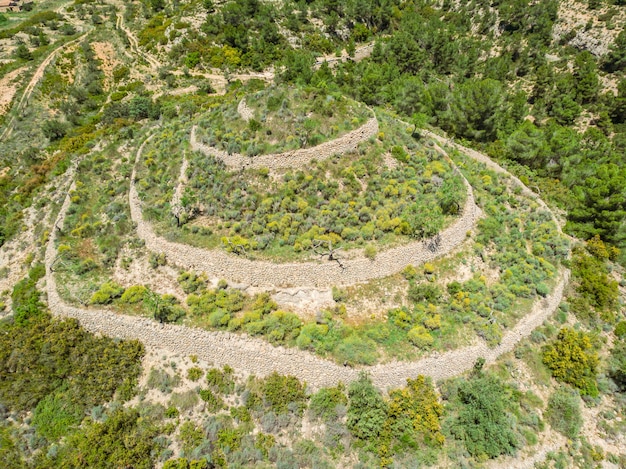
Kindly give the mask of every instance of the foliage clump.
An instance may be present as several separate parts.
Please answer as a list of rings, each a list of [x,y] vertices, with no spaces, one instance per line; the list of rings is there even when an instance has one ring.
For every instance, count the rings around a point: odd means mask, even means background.
[[[545,417],[553,428],[565,436],[570,439],[575,439],[578,435],[583,423],[582,413],[580,407],[580,398],[577,392],[562,386],[556,390],[549,398]]]
[[[581,394],[596,397],[598,393],[596,374],[599,360],[589,335],[582,331],[575,331],[569,328],[563,328],[559,332],[555,341],[543,347],[542,352],[543,363],[551,370],[552,374],[557,380],[571,385],[580,390]]]
[[[510,395],[505,385],[497,378],[490,374],[480,373],[470,379],[461,381],[454,397],[458,410],[456,415],[450,422],[450,432],[456,438],[462,441],[468,452],[473,456],[479,459],[495,458],[503,454],[513,454],[522,443],[515,431],[516,417],[511,413],[512,403]]]

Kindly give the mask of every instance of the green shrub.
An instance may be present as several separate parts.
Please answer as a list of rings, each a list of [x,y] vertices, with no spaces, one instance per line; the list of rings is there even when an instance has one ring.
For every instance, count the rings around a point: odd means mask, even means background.
[[[577,392],[571,390],[565,387],[561,387],[554,392],[550,397],[548,401],[548,405],[544,415],[550,424],[552,428],[559,432],[570,439],[575,439],[578,435],[583,423],[582,415],[580,405],[580,398]]]
[[[207,410],[210,412],[217,412],[225,407],[223,400],[213,392],[209,389],[203,389],[199,391],[200,398],[206,403]]]
[[[50,440],[57,440],[61,437],[67,434],[70,428],[78,425],[81,421],[84,415],[83,410],[70,400],[70,396],[66,393],[50,394],[40,401],[34,411],[31,424],[36,428],[38,434]]]
[[[369,377],[365,374],[361,374],[358,380],[351,383],[348,390],[349,403],[347,414],[347,424],[348,428],[354,437],[362,441],[375,445],[377,439],[381,433],[386,420],[388,410],[387,405],[378,389],[374,387]]]
[[[312,417],[316,419],[321,419],[325,421],[333,421],[337,419],[337,406],[346,406],[348,402],[345,392],[345,387],[342,382],[338,386],[330,388],[321,388],[318,392],[311,396],[309,408]]]
[[[377,250],[375,246],[368,244],[364,249],[364,253],[365,257],[371,260],[374,260],[377,254]]]
[[[160,266],[165,266],[167,263],[167,261],[165,253],[159,253],[151,252],[149,256],[149,262],[150,266],[154,269],[158,268]]]
[[[132,467],[138,469],[148,469],[151,465],[150,459],[145,456],[161,449],[157,446],[157,437],[160,433],[160,429],[151,419],[140,416],[138,410],[121,408],[114,411],[102,422],[89,422],[81,431],[71,434],[59,448],[55,459],[46,459],[41,467],[70,467],[78,465],[92,467]]]
[[[337,346],[334,351],[338,361],[350,365],[358,365],[360,364],[371,365],[375,364],[379,356],[376,343],[367,337],[363,337],[357,333],[353,333],[344,338]]]
[[[134,304],[142,302],[145,296],[147,290],[145,286],[139,285],[135,285],[126,289],[120,298],[120,302],[126,304]]]
[[[605,261],[596,258],[585,254],[579,251],[575,251],[573,256],[572,271],[574,278],[578,284],[576,288],[577,292],[589,301],[591,305],[600,310],[608,310],[616,308],[618,297],[618,283],[609,276]]]
[[[428,283],[422,283],[420,284],[415,284],[410,286],[408,292],[408,297],[411,301],[416,302],[427,301],[425,302],[436,304],[442,295],[440,288],[436,284]]]
[[[306,407],[308,399],[303,386],[298,379],[292,376],[286,376],[273,372],[262,381],[261,386],[261,390],[264,403],[276,414],[282,414],[287,413],[289,409],[293,411],[300,416]]]
[[[189,294],[205,287],[207,280],[206,276],[198,276],[197,274],[190,272],[183,272],[179,275],[177,280],[185,293]]]
[[[416,325],[408,331],[407,337],[410,342],[417,347],[422,348],[426,348],[432,346],[434,342],[434,338],[432,336],[426,328],[420,325]]]
[[[181,446],[184,451],[191,451],[202,443],[204,439],[204,434],[201,429],[192,422],[188,421],[183,423],[180,427],[179,432],[179,439],[181,443]]]
[[[177,418],[180,414],[179,410],[174,406],[171,406],[166,409],[165,414],[166,418],[168,418],[172,419]]]
[[[215,368],[208,370],[206,377],[207,384],[214,392],[228,395],[233,393],[235,385],[234,376],[234,371],[229,365],[225,365],[222,370]]]
[[[59,140],[65,136],[67,132],[67,125],[60,121],[52,119],[53,120],[46,120],[43,125],[42,128],[45,137],[53,141]]]
[[[124,288],[114,282],[105,282],[100,288],[100,289],[93,294],[90,299],[90,304],[109,304],[115,299],[121,297],[124,292]]]
[[[390,391],[388,406],[388,416],[379,446],[379,455],[382,463],[391,464],[392,451],[398,453],[404,451],[412,453],[418,448],[439,448],[444,442],[445,438],[441,431],[440,419],[443,413],[443,406],[439,403],[437,395],[431,382],[420,375],[414,380],[408,379],[406,387]]]
[[[626,391],[626,342],[622,339],[613,346],[608,362],[608,374],[615,383],[620,391],[622,392]]]
[[[598,392],[596,380],[596,371],[598,363],[598,357],[593,347],[589,336],[582,331],[578,332],[568,328],[562,328],[554,342],[543,347],[542,352],[543,363],[551,370],[553,376],[558,380],[572,385],[580,390],[583,395],[597,396]]]
[[[195,381],[199,380],[203,373],[202,369],[198,367],[192,367],[188,369],[187,375],[187,379],[188,379],[195,382]]]
[[[620,321],[616,326],[614,330],[614,333],[618,338],[622,339],[626,337],[626,321]]]
[[[332,292],[333,300],[336,302],[342,302],[346,300],[347,298],[347,292],[339,287],[333,286],[332,288]]]
[[[169,374],[167,371],[160,369],[152,368],[149,373],[147,383],[147,387],[150,389],[157,389],[163,393],[171,393],[172,389],[180,384],[180,379],[178,376]]]
[[[405,279],[410,281],[416,279],[418,275],[417,269],[412,265],[409,265],[403,269],[402,274],[403,275]]]
[[[163,469],[209,469],[209,464],[206,459],[196,460],[192,460],[185,458],[178,458],[174,460],[169,460],[164,463]]]
[[[61,386],[66,386],[62,396],[68,396],[68,400],[85,411],[110,400],[117,390],[121,397],[128,399],[140,372],[143,347],[138,341],[118,341],[105,337],[98,338],[82,329],[76,320],[53,321],[47,314],[41,313],[23,324],[17,322],[0,324],[0,402],[12,409],[19,410],[33,409],[44,397],[54,394]]]
[[[462,381],[459,385],[456,397],[458,408],[458,413],[451,423],[450,430],[452,435],[463,442],[468,452],[473,456],[479,458],[494,458],[504,454],[513,454],[520,444],[519,440],[515,433],[515,418],[509,411],[512,407],[507,391],[503,383],[496,376],[479,374],[470,379]]]

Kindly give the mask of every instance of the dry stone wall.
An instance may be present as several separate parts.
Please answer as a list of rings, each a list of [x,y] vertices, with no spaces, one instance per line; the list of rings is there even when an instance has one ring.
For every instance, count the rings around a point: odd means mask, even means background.
[[[51,268],[56,254],[55,242],[57,237],[55,232],[48,243],[46,251],[47,296],[50,309],[56,315],[75,318],[89,331],[123,339],[138,339],[148,347],[167,350],[185,355],[196,355],[219,366],[229,365],[247,374],[266,376],[274,371],[295,376],[299,379],[307,382],[312,389],[334,385],[341,381],[347,383],[357,379],[360,369],[344,367],[301,350],[281,347],[274,347],[261,340],[225,332],[214,332],[182,326],[166,324],[162,325],[145,318],[128,316],[101,309],[82,309],[65,304],[59,296],[54,275]],[[369,372],[375,385],[383,390],[403,386],[407,379],[422,374],[437,380],[452,377],[470,369],[479,357],[484,357],[489,364],[502,354],[511,351],[517,342],[526,337],[556,310],[561,300],[564,287],[568,278],[568,271],[563,270],[556,287],[548,297],[536,302],[530,314],[525,317],[510,331],[505,334],[501,344],[491,350],[483,343],[431,356],[414,362],[394,362],[361,369]],[[57,226],[62,225],[70,200],[69,194],[57,218]]]
[[[206,273],[210,277],[227,279],[233,282],[262,287],[326,287],[357,284],[372,279],[390,276],[400,271],[410,264],[419,265],[449,252],[463,242],[479,217],[480,211],[475,204],[471,188],[468,184],[468,196],[461,215],[453,224],[438,235],[438,243],[433,239],[414,242],[380,252],[373,260],[363,257],[343,261],[343,269],[338,263],[327,261],[292,263],[275,263],[267,261],[255,261],[219,250],[207,250],[184,244],[169,241],[157,235],[150,224],[142,219],[141,206],[135,185],[131,184],[129,195],[132,220],[136,223],[138,236],[145,241],[146,247],[152,251],[165,253],[169,261],[186,269]]]
[[[272,346],[261,340],[224,332],[214,332],[174,325],[162,325],[145,318],[122,315],[103,309],[82,309],[65,304],[59,296],[52,267],[56,254],[57,231],[53,230],[47,245],[45,255],[46,277],[46,288],[49,307],[55,315],[74,318],[80,321],[81,325],[91,332],[124,339],[139,339],[149,348],[164,349],[185,355],[194,354],[219,366],[227,364],[245,373],[265,376],[273,371],[294,376],[308,383],[312,390],[342,382],[348,383],[356,379],[360,370],[368,371],[375,385],[384,390],[403,386],[408,378],[413,378],[420,374],[429,376],[435,380],[449,378],[469,370],[480,356],[493,363],[501,354],[511,351],[520,340],[527,336],[556,310],[562,298],[563,290],[569,278],[569,270],[561,269],[555,288],[549,296],[535,303],[530,313],[517,323],[513,329],[505,333],[502,342],[497,348],[489,349],[483,342],[444,353],[438,353],[414,362],[394,362],[359,369],[344,367],[301,350]],[[54,226],[62,226],[71,201],[69,190]]]
[[[462,177],[467,190],[467,197],[460,217],[451,225],[434,238],[421,241],[416,241],[378,253],[373,260],[362,255],[353,259],[342,260],[342,266],[335,262],[326,261],[291,263],[275,263],[267,261],[255,261],[219,250],[207,250],[167,240],[157,235],[150,224],[143,219],[141,205],[135,185],[136,174],[134,170],[129,195],[129,200],[132,220],[136,223],[138,236],[145,241],[147,248],[153,251],[165,253],[170,262],[186,269],[205,273],[211,278],[223,278],[236,283],[258,287],[276,288],[305,287],[328,288],[334,286],[352,285],[376,278],[384,278],[403,270],[406,266],[423,264],[449,252],[464,241],[480,215],[480,210],[475,203],[472,188],[455,166],[455,171]],[[278,162],[296,167],[305,165],[309,160],[304,152],[303,156]],[[331,145],[328,155],[341,153],[347,143],[335,141],[326,142]],[[136,162],[138,162],[146,142],[142,144],[137,153]],[[195,140],[195,126],[191,138],[193,148]],[[182,191],[180,182],[176,192]]]
[[[485,164],[486,167],[498,173],[503,174],[510,178],[521,190],[524,195],[536,201],[544,210],[548,212],[556,225],[559,232],[563,234],[560,224],[552,211],[542,199],[519,179],[485,155],[477,151],[453,142],[449,139],[426,130],[422,130],[426,135],[444,145],[450,146],[456,150],[469,156],[476,161]]]
[[[205,145],[196,138],[196,126],[192,126],[190,142],[192,149],[214,157],[220,160],[228,167],[237,169],[248,168],[266,168],[273,170],[291,167],[305,167],[313,160],[321,161],[338,154],[342,154],[355,150],[359,143],[364,142],[378,134],[378,122],[375,116],[360,127],[336,139],[322,143],[314,147],[301,149],[280,153],[261,155],[251,157],[237,153],[230,154],[222,150]]]

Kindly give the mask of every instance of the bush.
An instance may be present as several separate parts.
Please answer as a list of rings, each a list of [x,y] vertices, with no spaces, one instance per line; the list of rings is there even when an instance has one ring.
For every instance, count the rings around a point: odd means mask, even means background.
[[[423,283],[421,284],[415,284],[410,286],[408,292],[408,297],[411,301],[416,302],[427,301],[425,302],[436,304],[440,298],[442,294],[440,289],[437,285],[430,283]]]
[[[274,372],[264,379],[261,385],[261,389],[264,402],[271,410],[277,414],[283,414],[288,412],[289,408],[294,409],[299,416],[306,407],[307,397],[303,386],[298,379],[292,376],[284,376]]]
[[[144,298],[147,291],[146,287],[139,285],[135,285],[126,289],[120,298],[120,303],[129,304],[135,304],[141,302]]]
[[[587,334],[583,332],[578,332],[568,328],[562,328],[559,333],[556,340],[551,344],[544,346],[542,350],[542,361],[551,371],[553,376],[558,380],[572,385],[580,390],[583,395],[597,396],[598,392],[596,380],[596,371],[598,363],[598,357]]]
[[[338,287],[334,286],[332,288],[332,292],[333,300],[336,302],[342,302],[346,300],[348,296],[346,291]]]
[[[352,333],[341,341],[335,349],[335,355],[338,361],[348,365],[356,365],[360,364],[371,365],[375,364],[379,356],[376,343],[372,340],[366,337],[362,337],[356,333]]]
[[[71,427],[76,426],[81,422],[84,414],[82,409],[74,403],[72,403],[67,393],[50,394],[40,401],[35,409],[31,423],[37,430],[37,433],[49,440],[57,440],[68,433],[68,431]]]
[[[124,288],[114,282],[107,282],[102,285],[98,291],[97,291],[91,296],[90,301],[91,304],[109,304],[115,299],[121,297],[124,292]]]
[[[622,392],[626,391],[626,341],[622,340],[616,343],[611,351],[611,353],[608,362],[608,374],[615,383],[620,391]]]
[[[520,444],[514,431],[516,418],[507,411],[512,407],[504,383],[494,376],[480,373],[469,380],[462,381],[459,385],[456,398],[459,409],[457,415],[451,423],[450,431],[457,439],[461,440],[470,454],[477,458],[494,458],[504,454],[513,454],[515,450]]]
[[[376,440],[382,432],[387,416],[387,405],[378,389],[374,387],[370,379],[367,375],[362,373],[357,381],[352,382],[349,387],[348,398],[349,396],[349,404],[347,412],[347,425],[353,436],[358,439],[372,444],[376,444]]]
[[[406,387],[389,391],[388,418],[385,428],[385,434],[382,439],[388,445],[381,445],[382,449],[392,447],[397,451],[402,448],[410,452],[419,447],[440,447],[445,439],[441,431],[440,419],[443,413],[443,406],[439,403],[437,395],[431,382],[420,375],[414,380],[408,378]],[[387,458],[392,454],[382,451],[381,458]]]
[[[152,422],[139,414],[138,410],[121,408],[112,412],[104,422],[90,422],[81,431],[71,434],[60,448],[55,460],[46,460],[41,467],[71,467],[77,464],[90,467],[132,467],[138,469],[146,469],[151,466],[150,461],[146,456],[158,450],[156,439],[160,432],[159,427]]]
[[[207,383],[214,392],[229,395],[234,391],[235,384],[234,379],[234,370],[226,364],[222,370],[215,368],[210,369],[207,373]]]
[[[223,400],[209,389],[203,389],[199,391],[200,398],[206,403],[207,409],[210,412],[217,412],[225,407]]]
[[[407,335],[408,340],[414,345],[420,348],[426,348],[432,346],[434,342],[434,338],[432,336],[426,328],[420,325],[417,325],[410,329]]]
[[[170,375],[167,371],[159,369],[152,368],[149,373],[147,383],[147,387],[150,389],[157,389],[163,393],[170,394],[173,388],[174,388],[180,384],[180,378],[175,375]]]
[[[321,419],[330,422],[337,420],[337,406],[346,406],[348,401],[345,392],[345,387],[341,382],[338,386],[330,388],[322,388],[315,394],[311,396],[309,408],[311,415],[314,419]]]
[[[614,333],[618,338],[622,339],[626,337],[626,321],[620,321],[616,326],[614,330]]]
[[[65,136],[67,132],[67,126],[62,122],[58,120],[51,119],[44,122],[42,129],[44,136],[52,141],[59,140]]]
[[[565,387],[560,387],[549,397],[547,409],[544,414],[553,429],[554,429],[570,439],[575,439],[578,435],[583,423],[582,415],[580,407],[580,399],[578,393]]]
[[[618,283],[610,277],[604,261],[577,251],[579,252],[574,252],[572,273],[578,283],[577,288],[577,292],[582,296],[589,301],[591,305],[600,310],[612,310],[617,306],[618,296]]]
[[[377,254],[377,250],[375,246],[368,244],[364,249],[364,253],[365,257],[371,260],[374,260]]]
[[[197,367],[192,367],[188,369],[187,375],[187,379],[188,379],[195,382],[199,380],[203,373],[202,369]]]
[[[15,56],[20,59],[24,60],[29,61],[33,60],[33,57],[27,46],[24,44],[19,44],[17,48],[15,50]]]

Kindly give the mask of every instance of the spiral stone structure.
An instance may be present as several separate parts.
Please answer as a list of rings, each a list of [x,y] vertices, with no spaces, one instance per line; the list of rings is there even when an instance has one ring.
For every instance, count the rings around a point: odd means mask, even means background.
[[[305,287],[326,288],[358,284],[373,279],[387,277],[400,271],[409,265],[419,265],[446,254],[464,242],[480,215],[480,209],[476,206],[471,186],[455,166],[455,171],[462,177],[467,191],[467,197],[460,216],[447,228],[433,238],[409,243],[379,252],[373,260],[361,254],[338,263],[329,261],[318,261],[282,263],[248,259],[222,250],[208,250],[167,240],[157,235],[151,225],[143,219],[140,200],[135,185],[136,169],[133,170],[129,198],[132,220],[136,223],[138,236],[144,240],[147,248],[155,252],[164,253],[170,261],[183,268],[205,273],[211,278],[223,278],[232,282],[256,287],[275,288]],[[378,129],[377,121],[375,117],[368,123],[351,133],[316,147],[278,155],[265,155],[268,161],[252,159],[254,167],[266,167],[277,168],[292,167],[305,169],[315,154],[319,160],[353,150],[358,141]],[[195,127],[191,133],[192,148],[210,152],[229,167],[242,168],[242,159],[251,159],[244,156],[219,153],[216,149],[202,149],[195,141]],[[148,138],[139,148],[136,155],[135,169],[140,158]],[[182,190],[179,182],[174,199],[179,200]],[[185,159],[182,166],[181,176],[188,166]]]
[[[554,289],[547,297],[537,300],[528,314],[504,334],[502,341],[496,348],[489,348],[483,341],[451,351],[434,354],[413,362],[395,361],[368,367],[345,367],[302,350],[282,347],[275,347],[262,340],[238,334],[210,331],[178,325],[160,324],[146,318],[122,315],[106,309],[79,308],[66,304],[59,296],[53,270],[56,254],[57,230],[50,237],[45,251],[46,289],[50,310],[57,316],[75,318],[89,331],[123,339],[138,339],[148,347],[167,350],[185,355],[195,355],[218,366],[229,365],[245,374],[265,376],[275,371],[294,376],[306,382],[311,390],[356,380],[361,371],[368,372],[376,386],[383,390],[404,386],[406,379],[422,374],[436,380],[449,378],[471,369],[477,359],[482,357],[490,364],[504,353],[511,351],[518,342],[526,337],[558,309],[570,272],[564,268],[560,270]],[[174,262],[186,262],[195,266],[202,251],[159,239],[141,219],[140,206],[136,190],[132,183],[130,198],[133,219],[137,218],[139,231],[149,247],[165,247]],[[54,226],[62,227],[71,202],[70,189],[59,212]],[[464,215],[471,209],[473,221],[479,212],[474,203],[471,187],[468,187],[468,201],[464,210]],[[239,266],[243,274],[252,261],[227,256],[243,263]],[[330,271],[327,278],[340,280],[343,273]],[[277,274],[277,266],[263,274],[269,279]],[[463,227],[457,227],[459,243],[465,235]],[[489,165],[498,171],[509,174],[491,161]],[[322,264],[311,263],[309,268],[327,268]],[[287,264],[297,272],[302,272],[298,264]],[[441,251],[445,252],[451,246],[443,241]],[[362,272],[365,267],[354,264],[355,271]],[[204,262],[216,262],[216,258],[207,257]],[[146,141],[136,153],[140,155]],[[536,197],[527,187],[525,192]],[[525,187],[518,179],[517,184]]]

